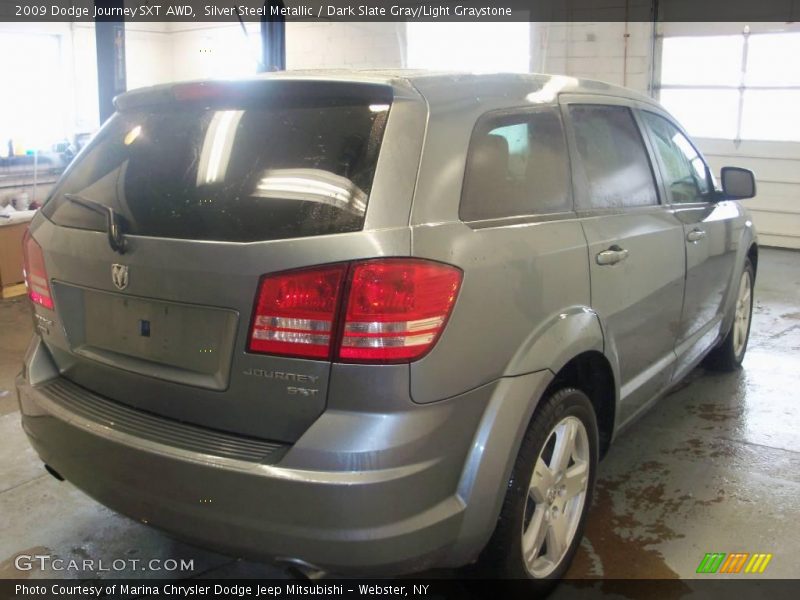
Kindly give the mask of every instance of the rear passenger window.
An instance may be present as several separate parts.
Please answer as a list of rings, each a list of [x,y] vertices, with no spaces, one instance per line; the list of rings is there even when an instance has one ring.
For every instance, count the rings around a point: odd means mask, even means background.
[[[579,158],[578,171],[583,177],[584,191],[575,203],[585,209],[629,207],[655,205],[658,200],[652,169],[644,143],[637,125],[629,108],[620,106],[584,105],[570,105],[569,110],[573,125]]]
[[[572,210],[568,188],[568,164],[563,129],[557,109],[547,109],[530,113],[511,115],[490,115],[479,120],[470,143],[459,217],[466,221],[563,212]]]

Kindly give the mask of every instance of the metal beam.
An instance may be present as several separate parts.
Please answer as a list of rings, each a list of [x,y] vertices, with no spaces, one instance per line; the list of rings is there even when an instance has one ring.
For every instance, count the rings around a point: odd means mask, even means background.
[[[99,114],[101,125],[114,113],[113,98],[126,90],[125,32],[124,21],[121,17],[97,17],[95,24],[96,52],[98,87]],[[124,0],[94,0],[95,6],[101,8],[124,8]]]
[[[260,67],[262,71],[272,71],[285,70],[286,66],[285,31],[285,18],[279,15],[274,17],[270,12],[273,7],[282,9],[285,7],[282,0],[265,0],[264,5],[267,10],[265,15],[261,17],[262,58]]]

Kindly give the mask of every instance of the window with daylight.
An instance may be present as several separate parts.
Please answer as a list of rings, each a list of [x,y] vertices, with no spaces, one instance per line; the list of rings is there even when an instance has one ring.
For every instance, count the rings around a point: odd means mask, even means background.
[[[64,138],[66,134],[67,106],[62,93],[54,90],[64,90],[64,83],[60,60],[59,38],[54,35],[4,33],[0,34],[0,56],[13,58],[0,60],[0,79],[3,83],[3,90],[0,94],[0,157],[7,156],[12,145],[16,154],[49,149],[52,144]]]
[[[800,62],[790,57],[800,57],[800,32],[781,32],[693,37],[664,37],[662,49],[660,100],[693,136],[737,140],[800,141],[800,121],[793,116],[800,101]]]

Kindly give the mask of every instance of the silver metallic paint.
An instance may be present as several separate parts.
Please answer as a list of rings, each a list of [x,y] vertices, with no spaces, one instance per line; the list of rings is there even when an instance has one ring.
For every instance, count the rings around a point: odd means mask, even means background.
[[[132,237],[123,261],[110,249],[104,233],[58,228],[39,214],[32,224],[33,235],[44,249],[49,276],[72,284],[114,292],[108,265],[118,261],[130,266],[129,295],[224,308],[239,313],[229,387],[214,392],[138,374],[75,355],[66,337],[60,315],[37,306],[36,312],[55,324],[32,342],[18,387],[24,426],[40,456],[68,479],[107,505],[184,537],[240,555],[300,559],[324,569],[385,573],[468,563],[476,557],[492,533],[518,446],[539,400],[556,373],[572,358],[586,351],[603,352],[615,377],[617,429],[630,423],[719,340],[731,320],[735,283],[756,233],[737,203],[675,208],[667,205],[623,214],[564,214],[464,224],[457,217],[469,136],[478,117],[489,110],[529,109],[576,99],[660,110],[650,98],[606,84],[558,76],[433,74],[385,71],[271,74],[266,79],[346,80],[391,85],[395,94],[363,231],[350,234],[243,244]],[[463,288],[442,338],[426,357],[410,365],[350,365],[248,354],[245,347],[253,299],[260,274],[316,264],[375,257],[409,255],[447,262],[464,270]],[[209,456],[161,447],[66,417],[35,385],[60,375],[131,407],[205,426],[288,443],[292,446],[277,464],[215,467]],[[310,397],[288,394],[285,380],[237,376],[248,369],[310,375],[325,393]],[[598,266],[593,255],[614,243],[629,245],[630,257],[615,266]],[[684,238],[687,229],[705,226],[709,236],[690,248]],[[216,502],[199,508],[198,499],[211,494]]]

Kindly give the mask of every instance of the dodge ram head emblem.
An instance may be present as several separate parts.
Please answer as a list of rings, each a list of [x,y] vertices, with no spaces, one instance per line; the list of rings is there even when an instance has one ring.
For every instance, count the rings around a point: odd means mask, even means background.
[[[119,264],[112,264],[111,271],[113,284],[120,290],[123,290],[127,287],[129,278],[129,270],[128,266]]]

